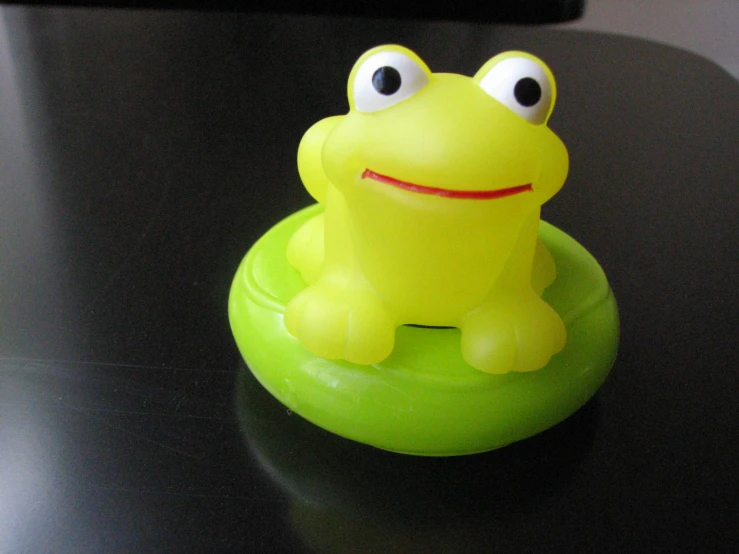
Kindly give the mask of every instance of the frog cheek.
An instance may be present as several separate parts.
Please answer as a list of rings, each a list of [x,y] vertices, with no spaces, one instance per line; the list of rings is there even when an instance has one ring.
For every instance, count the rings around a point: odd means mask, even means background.
[[[361,150],[352,141],[342,140],[341,137],[337,137],[338,140],[332,140],[325,145],[322,156],[322,163],[326,176],[331,183],[338,188],[343,188],[346,183],[351,183],[360,178],[364,168],[361,155]]]
[[[568,173],[569,165],[569,160],[567,151],[563,144],[557,139],[550,144],[542,156],[542,168],[538,176],[533,184],[534,191],[542,204],[548,200],[558,192],[565,182]]]

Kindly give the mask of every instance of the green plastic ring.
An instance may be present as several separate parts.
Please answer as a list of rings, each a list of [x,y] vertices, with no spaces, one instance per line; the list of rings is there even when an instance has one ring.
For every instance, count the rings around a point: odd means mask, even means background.
[[[308,353],[283,325],[284,306],[306,286],[298,272],[288,264],[285,254],[288,240],[300,225],[323,208],[317,204],[291,215],[270,229],[248,252],[236,273],[229,299],[229,319],[239,350],[254,375],[272,395],[294,412],[321,427],[342,436],[386,450],[415,455],[437,456],[460,455],[489,451],[526,438],[559,423],[580,408],[601,386],[615,361],[619,335],[618,309],[605,275],[596,260],[578,242],[545,221],[540,224],[539,236],[554,256],[558,278],[544,293],[544,299],[560,314],[569,333],[565,349],[553,357],[547,366],[534,372],[493,375],[475,370],[460,357],[460,332],[456,329],[433,329],[404,326],[397,329],[394,352],[383,362],[366,367],[344,361],[323,359]]]

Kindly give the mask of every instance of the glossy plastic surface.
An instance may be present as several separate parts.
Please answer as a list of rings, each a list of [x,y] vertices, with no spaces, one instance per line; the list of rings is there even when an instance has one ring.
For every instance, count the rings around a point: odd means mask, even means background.
[[[536,372],[493,375],[475,370],[464,361],[459,350],[460,332],[456,329],[432,329],[404,326],[397,330],[395,351],[384,362],[372,365],[358,365],[340,360],[324,360],[306,351],[286,330],[282,319],[286,303],[306,286],[298,272],[289,266],[284,254],[288,240],[299,227],[321,212],[321,206],[312,206],[283,220],[258,241],[243,260],[232,286],[229,304],[230,321],[239,349],[258,380],[287,407],[318,425],[337,434],[387,450],[424,455],[455,455],[491,450],[538,433],[569,416],[587,401],[603,382],[615,359],[618,340],[618,315],[615,301],[599,264],[573,239],[545,222],[540,225],[539,236],[553,254],[560,277],[543,295],[565,322],[569,339],[563,351],[553,357],[546,367]]]
[[[458,328],[462,336],[456,347],[469,365],[484,372],[498,374],[539,370],[566,344],[566,333],[561,317],[540,297],[544,288],[554,281],[556,272],[550,253],[537,238],[540,207],[562,187],[568,172],[568,154],[562,142],[546,125],[556,99],[556,86],[551,71],[540,59],[518,50],[499,54],[483,65],[474,77],[433,73],[415,53],[401,46],[387,45],[368,50],[356,63],[348,79],[349,114],[320,121],[305,134],[298,153],[299,172],[307,189],[326,209],[297,230],[287,248],[287,257],[309,285],[287,304],[284,321],[289,332],[316,356],[367,365],[384,361],[394,350],[397,327],[407,324]]]

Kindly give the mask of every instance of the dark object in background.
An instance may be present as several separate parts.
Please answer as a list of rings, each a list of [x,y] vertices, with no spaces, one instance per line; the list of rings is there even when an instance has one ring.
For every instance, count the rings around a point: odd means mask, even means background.
[[[237,11],[243,13],[275,13],[396,18],[431,19],[519,24],[544,24],[559,23],[579,19],[584,13],[585,0],[500,0],[489,2],[466,0],[451,2],[434,2],[430,0],[395,1],[339,0],[305,0],[299,3],[292,0],[257,0],[242,2],[227,0],[205,1],[201,0],[153,1],[137,0],[132,2],[95,0],[87,0],[80,2],[58,2],[44,0],[36,3],[58,6],[71,6],[131,8],[180,9],[207,11]],[[28,2],[8,1],[1,4],[24,4]]]

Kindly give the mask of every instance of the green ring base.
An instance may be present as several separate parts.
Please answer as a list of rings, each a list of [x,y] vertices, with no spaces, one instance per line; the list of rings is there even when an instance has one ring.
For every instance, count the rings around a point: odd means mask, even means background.
[[[229,297],[229,319],[239,350],[253,374],[270,393],[291,410],[319,426],[344,437],[390,451],[414,455],[437,456],[464,455],[492,450],[531,436],[559,423],[580,408],[601,386],[615,361],[619,335],[617,304],[599,263],[575,240],[546,222],[541,222],[539,236],[553,254],[557,268],[557,280],[545,291],[544,299],[562,316],[569,336],[564,350],[553,357],[545,368],[532,372],[492,375],[475,370],[461,358],[459,329],[434,329],[403,326],[397,329],[395,350],[384,362],[364,367],[340,360],[326,360],[309,353],[286,330],[283,321],[284,305],[306,286],[298,272],[288,264],[285,254],[287,242],[300,225],[323,209],[315,204],[284,219],[262,236],[246,255],[236,274]]]

